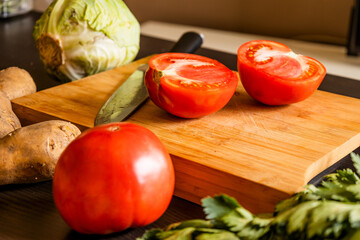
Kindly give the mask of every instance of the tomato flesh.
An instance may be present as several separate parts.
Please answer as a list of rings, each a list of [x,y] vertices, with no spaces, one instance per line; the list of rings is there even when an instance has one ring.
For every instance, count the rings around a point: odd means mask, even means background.
[[[289,48],[283,44],[271,41],[261,40],[256,40],[245,43],[238,48],[238,69],[243,86],[250,96],[263,103],[269,105],[282,105],[295,103],[304,100],[314,93],[321,83],[326,73],[325,67],[318,61],[312,58],[296,54]]]
[[[222,64],[215,60],[194,54],[176,53],[164,53],[151,58],[149,62],[149,68],[145,76],[145,81],[151,100],[159,107],[174,115],[184,118],[197,118],[205,116],[218,111],[226,105],[236,90],[238,79],[235,73]]]
[[[129,123],[112,123],[95,127],[84,132],[65,149],[56,166],[53,181],[53,193],[55,204],[61,215],[71,228],[81,233],[94,234],[106,234],[121,231],[130,227],[144,226],[151,223],[160,217],[166,210],[172,197],[175,182],[173,165],[170,156],[161,142],[152,132],[138,125]]]

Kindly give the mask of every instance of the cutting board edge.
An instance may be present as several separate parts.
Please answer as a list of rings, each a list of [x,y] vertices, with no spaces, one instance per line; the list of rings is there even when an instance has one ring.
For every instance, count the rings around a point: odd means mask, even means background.
[[[357,148],[360,147],[360,132],[356,134],[353,137],[343,144],[329,152],[325,155],[309,166],[304,176],[305,180],[304,184],[306,184],[318,174],[325,170],[327,167],[332,165],[339,161]]]
[[[57,117],[49,113],[44,112],[40,112],[28,106],[25,106],[18,103],[16,99],[15,99],[11,101],[13,111],[20,121],[21,122],[21,126],[26,126],[37,123],[50,120],[61,120],[65,121],[70,122],[76,126],[82,131],[86,130],[87,129],[91,127],[83,124],[72,121],[65,120],[59,117]]]
[[[172,155],[172,158],[175,170],[175,191],[174,195],[192,202],[199,204],[201,204],[201,199],[208,196],[212,196],[220,194],[227,194],[237,199],[244,207],[255,213],[273,212],[276,203],[291,196],[294,192],[287,192],[265,186],[261,184],[232,174],[228,172],[217,169],[214,169],[196,162]],[[252,191],[246,191],[250,189]]]

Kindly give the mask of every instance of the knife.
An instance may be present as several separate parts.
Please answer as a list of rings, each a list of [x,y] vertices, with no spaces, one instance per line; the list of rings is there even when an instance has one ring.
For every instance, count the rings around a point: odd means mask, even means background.
[[[101,108],[97,114],[94,124],[95,126],[106,123],[123,121],[133,114],[149,97],[144,81],[144,77],[145,73],[148,68],[148,64],[141,64],[134,72],[112,95]],[[174,45],[170,52],[194,53],[202,44],[203,40],[203,35],[195,32],[185,32]]]

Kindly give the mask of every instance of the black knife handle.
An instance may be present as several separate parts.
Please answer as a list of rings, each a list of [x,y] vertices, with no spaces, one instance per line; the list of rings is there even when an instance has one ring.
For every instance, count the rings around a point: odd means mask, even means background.
[[[202,44],[203,42],[203,35],[195,32],[186,32],[178,40],[170,51],[171,52],[194,53]]]

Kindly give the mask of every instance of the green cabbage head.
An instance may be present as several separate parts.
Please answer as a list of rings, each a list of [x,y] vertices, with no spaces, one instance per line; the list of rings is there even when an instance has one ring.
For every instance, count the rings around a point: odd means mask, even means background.
[[[137,20],[122,0],[54,0],[36,23],[33,30],[33,36],[42,61],[47,71],[52,75],[65,82],[72,81],[129,63],[135,58],[139,50],[140,32],[140,26]]]

